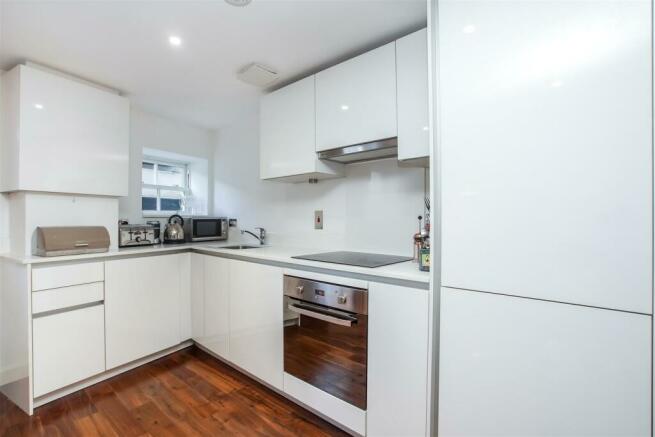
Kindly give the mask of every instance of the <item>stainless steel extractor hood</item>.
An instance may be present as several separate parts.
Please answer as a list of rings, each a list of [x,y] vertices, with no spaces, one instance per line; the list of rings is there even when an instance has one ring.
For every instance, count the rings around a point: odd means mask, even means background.
[[[396,157],[398,153],[397,147],[398,143],[397,137],[394,137],[365,143],[341,147],[324,151],[318,152],[318,158],[343,163],[350,163],[374,160],[393,157]]]

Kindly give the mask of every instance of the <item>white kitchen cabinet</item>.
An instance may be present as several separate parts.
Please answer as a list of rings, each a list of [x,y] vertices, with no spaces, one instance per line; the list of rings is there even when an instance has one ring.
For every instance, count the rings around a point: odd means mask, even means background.
[[[336,163],[318,160],[316,152],[315,76],[310,76],[262,97],[260,104],[260,178],[265,179],[281,179],[287,181],[306,181],[310,178],[327,178],[341,176],[343,165]]]
[[[38,317],[33,319],[33,397],[38,397],[53,391],[103,372],[105,368],[104,307],[101,303],[97,305]],[[45,291],[39,293],[49,293]]]
[[[204,267],[203,280],[204,285],[203,292],[203,335],[200,339],[199,343],[222,358],[228,359],[229,321],[229,293],[230,261],[226,259],[212,256],[204,255],[203,260]]]
[[[533,435],[554,436],[650,436],[651,403],[651,320],[650,316],[543,301],[444,288],[442,292],[439,385],[439,436],[473,436],[490,435],[517,436]]]
[[[101,261],[88,262],[35,266],[32,269],[32,291],[36,291],[78,285],[104,281],[104,263]]]
[[[652,313],[653,227],[652,99],[651,2],[514,2],[440,0],[438,20],[441,172],[442,186],[442,284],[449,287],[486,291],[646,313]]]
[[[396,70],[395,41],[320,72],[316,74],[316,151],[322,151],[344,146],[368,142],[397,136],[396,85]]]
[[[179,306],[178,310],[180,323],[180,332],[179,337],[180,341],[190,340],[192,336],[193,325],[192,316],[191,289],[191,282],[190,278],[191,272],[191,253],[183,253],[178,255],[179,265]]]
[[[19,65],[2,76],[2,164],[0,184],[1,192],[23,190],[117,196],[128,196],[129,134],[129,101],[125,98],[101,88],[51,72],[30,66]]]
[[[415,289],[393,285],[370,282],[369,287],[367,406],[367,436],[427,436],[427,401],[429,393],[428,380],[428,314],[429,291],[421,289]]]
[[[190,278],[191,322],[192,339],[197,342],[200,342],[204,336],[204,259],[207,255],[196,253],[191,253]]]
[[[107,346],[107,368],[110,369],[168,348],[180,343],[180,263],[184,254],[174,254],[137,258],[105,261],[106,342]]]
[[[398,160],[411,160],[429,157],[429,145],[428,70],[427,29],[423,28],[396,41],[398,127]]]
[[[283,390],[283,273],[281,268],[271,266],[241,261],[229,260],[229,316],[230,320],[229,351],[229,360],[246,371],[276,388]]]

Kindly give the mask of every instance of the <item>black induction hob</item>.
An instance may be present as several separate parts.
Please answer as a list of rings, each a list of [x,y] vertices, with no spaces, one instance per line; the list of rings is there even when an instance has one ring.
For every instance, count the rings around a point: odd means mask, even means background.
[[[414,259],[410,257],[356,252],[340,251],[330,252],[295,256],[291,258],[322,262],[355,266],[373,268],[409,261]]]

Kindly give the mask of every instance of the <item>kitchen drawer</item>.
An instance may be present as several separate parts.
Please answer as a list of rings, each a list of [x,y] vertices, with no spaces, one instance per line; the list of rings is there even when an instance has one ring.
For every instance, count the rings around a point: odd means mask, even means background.
[[[33,351],[34,397],[38,397],[53,391],[103,372],[105,368],[104,305],[101,304],[84,308],[41,317],[34,317],[33,322]]]
[[[102,301],[104,298],[104,282],[93,282],[95,283],[77,285],[35,292],[32,296],[32,313],[35,314],[81,305]]]
[[[104,264],[101,260],[100,262],[93,262],[73,264],[68,264],[52,266],[42,266],[34,267],[32,271],[32,291],[36,291],[41,290],[95,282],[104,281]]]

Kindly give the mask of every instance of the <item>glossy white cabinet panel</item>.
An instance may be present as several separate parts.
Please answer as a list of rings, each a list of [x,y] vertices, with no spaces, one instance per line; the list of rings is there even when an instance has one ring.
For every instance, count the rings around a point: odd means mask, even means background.
[[[515,436],[537,435],[548,436],[650,436],[651,404],[651,316],[556,303],[443,288],[442,293],[439,386],[439,436],[471,436],[492,435]]]
[[[183,253],[178,255],[180,269],[179,278],[179,307],[180,333],[179,337],[180,342],[188,340],[192,338],[193,323],[192,318],[191,287],[191,281],[190,277],[191,273],[191,253]]]
[[[320,72],[316,74],[316,150],[319,151],[397,136],[395,41]]]
[[[428,360],[428,305],[429,291],[371,282],[369,286],[367,405],[367,436],[425,436],[427,432]]]
[[[180,263],[182,254],[175,254],[147,257],[105,261],[106,340],[107,344],[107,368],[110,369],[175,345],[180,342]]]
[[[235,364],[258,378],[279,389],[283,388],[283,276],[282,268],[241,261],[229,260],[229,316],[230,320],[229,353],[229,360]]]
[[[34,398],[105,371],[104,307],[102,304],[98,305],[36,318],[33,321],[33,384]]]
[[[204,335],[204,258],[208,255],[204,255],[197,253],[191,253],[191,264],[190,268],[191,272],[190,280],[191,292],[191,311],[192,333],[192,339],[200,342]]]
[[[308,178],[322,178],[340,176],[342,172],[342,165],[319,160],[316,153],[315,76],[310,76],[262,97],[260,104],[260,178],[268,179],[294,177],[299,178],[305,174],[304,181]]]
[[[103,301],[104,297],[104,282],[95,282],[95,283],[76,285],[36,292],[32,294],[32,314],[36,314],[56,310]]]
[[[104,264],[101,260],[97,262],[89,262],[70,264],[39,266],[32,267],[32,290],[35,291],[68,286],[95,282],[104,281]]]
[[[204,260],[204,290],[203,307],[204,333],[199,342],[209,350],[222,357],[228,359],[229,321],[229,287],[230,261],[226,259],[207,255],[203,255]]]
[[[515,2],[440,0],[438,23],[442,176],[443,228],[442,285],[458,288],[489,291],[646,313],[652,312],[652,175],[652,105],[651,2],[645,0],[564,2],[557,1]]]
[[[398,128],[398,160],[406,160],[429,157],[429,138],[428,91],[428,72],[427,29],[421,29],[396,41]]]
[[[3,166],[2,191],[22,190],[118,196],[126,196],[128,191],[129,133],[129,100],[121,96],[76,80],[29,66],[19,65],[3,78],[3,90],[10,89],[7,99],[3,99],[3,113],[10,112],[15,114],[4,123]]]

